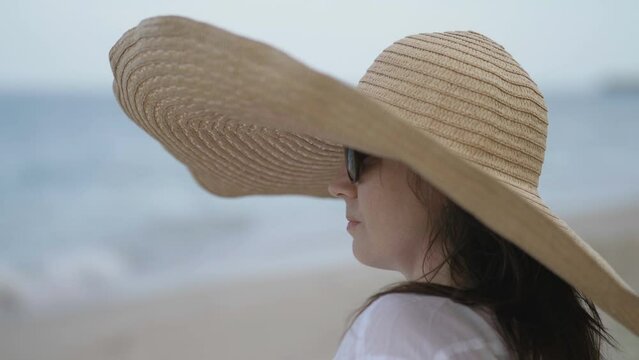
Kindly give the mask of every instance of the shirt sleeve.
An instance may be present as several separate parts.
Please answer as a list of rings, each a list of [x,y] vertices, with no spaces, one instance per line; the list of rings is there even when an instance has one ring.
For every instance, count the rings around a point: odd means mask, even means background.
[[[473,310],[463,305],[457,304],[446,298],[431,296],[425,298],[421,295],[407,294],[388,294],[379,298],[363,312],[346,334],[333,360],[355,359],[384,360],[431,359],[440,360],[469,359],[508,359],[503,343],[492,327]]]

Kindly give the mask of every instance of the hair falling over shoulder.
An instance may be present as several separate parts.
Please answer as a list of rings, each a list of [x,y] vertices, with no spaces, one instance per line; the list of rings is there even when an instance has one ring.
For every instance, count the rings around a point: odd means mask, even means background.
[[[427,253],[436,242],[442,246],[444,261],[424,276],[433,276],[447,263],[455,287],[426,282],[408,281],[390,284],[381,291],[370,296],[365,303],[352,314],[350,324],[371,304],[381,296],[391,293],[412,293],[447,297],[456,302],[473,307],[477,306],[487,308],[493,312],[500,334],[512,353],[520,360],[555,359],[596,360],[604,358],[602,353],[604,342],[616,348],[616,342],[605,328],[594,304],[573,287],[516,246],[485,226],[474,217],[448,198],[441,204],[431,201],[436,190],[411,170],[408,177],[410,187],[420,201],[433,216],[429,216],[430,242]],[[426,260],[425,253],[422,268]]]

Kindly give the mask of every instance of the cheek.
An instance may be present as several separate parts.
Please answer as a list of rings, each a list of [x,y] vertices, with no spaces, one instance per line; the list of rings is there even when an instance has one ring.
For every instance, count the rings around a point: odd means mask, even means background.
[[[366,222],[367,225],[371,225],[378,221],[378,216],[377,211],[381,208],[383,204],[380,205],[379,192],[374,189],[367,187],[362,186],[358,190],[358,209],[363,222]]]
[[[363,208],[363,214],[364,222],[360,224],[361,228],[357,229],[360,238],[356,240],[361,242],[360,246],[367,247],[366,251],[372,255],[372,253],[378,254],[379,256],[394,257],[402,246],[398,246],[398,241],[403,241],[405,237],[403,233],[407,224],[401,212],[399,212],[395,204],[382,196],[380,196],[381,192],[378,192],[369,196]]]
[[[395,253],[402,258],[409,258],[414,256],[421,252],[429,238],[428,217],[427,213],[419,202],[413,198],[405,197],[400,197],[401,201],[393,205],[392,210],[388,215],[386,220],[385,229],[388,236],[394,238]]]

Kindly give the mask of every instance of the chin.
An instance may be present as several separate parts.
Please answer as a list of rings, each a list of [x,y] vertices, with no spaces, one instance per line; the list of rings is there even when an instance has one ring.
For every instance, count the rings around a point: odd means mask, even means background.
[[[363,265],[374,268],[384,270],[393,270],[389,267],[384,265],[382,261],[371,254],[366,252],[367,248],[357,244],[357,240],[354,240],[352,248],[353,254],[357,261]]]

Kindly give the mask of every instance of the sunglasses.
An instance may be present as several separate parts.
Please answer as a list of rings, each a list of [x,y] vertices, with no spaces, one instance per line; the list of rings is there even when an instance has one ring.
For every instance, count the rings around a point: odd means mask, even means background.
[[[351,183],[355,184],[359,179],[361,172],[362,162],[370,155],[350,148],[346,147],[344,148],[345,154],[346,166],[348,175]]]

